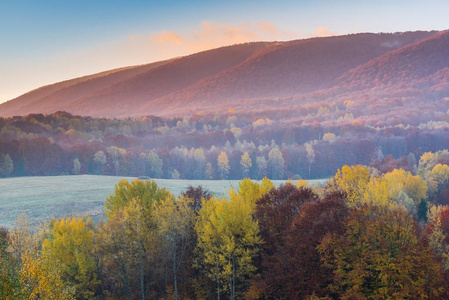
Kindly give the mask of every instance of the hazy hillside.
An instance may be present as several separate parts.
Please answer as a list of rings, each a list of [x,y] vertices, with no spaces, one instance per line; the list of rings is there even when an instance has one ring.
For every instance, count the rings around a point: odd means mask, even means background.
[[[392,34],[365,34],[351,35],[327,38],[319,38],[287,42],[271,45],[250,58],[240,65],[209,78],[195,85],[164,98],[164,103],[171,103],[164,112],[168,114],[173,107],[179,106],[183,100],[194,104],[193,107],[209,107],[221,104],[232,104],[243,99],[279,98],[316,91],[333,86],[337,78],[347,71],[396,48],[412,43],[429,36],[429,33],[418,33]]]
[[[113,85],[141,73],[169,62],[169,60],[148,65],[123,68],[108,71],[92,75],[82,77],[42,87],[25,94],[17,98],[2,104],[0,111],[6,115],[21,114],[22,111],[50,111],[55,112],[54,107],[60,107],[65,106],[69,103],[81,97],[94,91],[101,90],[108,86]]]
[[[51,113],[62,110],[75,114],[97,117],[120,117],[150,115],[190,115],[199,111],[211,111],[233,107],[246,111],[263,106],[263,102],[251,100],[294,97],[287,102],[279,102],[276,106],[297,107],[305,103],[304,98],[315,101],[325,101],[362,88],[370,88],[365,82],[376,82],[387,78],[378,71],[383,69],[386,75],[401,72],[412,79],[425,73],[429,86],[437,86],[441,78],[446,78],[445,64],[438,61],[447,57],[446,34],[441,34],[429,40],[437,32],[409,32],[392,34],[361,34],[324,38],[316,38],[286,42],[252,43],[219,48],[168,61],[110,71],[63,82],[38,89],[0,105],[0,116],[24,115],[30,113]],[[441,53],[429,68],[425,59],[427,53]],[[416,60],[416,56],[423,57],[415,69],[405,62],[410,59]],[[402,68],[389,64],[393,57],[402,64]],[[383,61],[386,67],[379,63]]]
[[[385,85],[402,84],[423,79],[449,67],[449,31],[445,31],[430,38],[422,41],[385,54],[348,72],[342,77],[340,82],[347,82],[349,86],[370,87],[381,84]]]

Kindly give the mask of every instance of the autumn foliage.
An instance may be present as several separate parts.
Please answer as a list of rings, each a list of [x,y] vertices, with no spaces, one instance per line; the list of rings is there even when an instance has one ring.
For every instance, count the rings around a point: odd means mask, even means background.
[[[20,216],[14,228],[0,230],[0,255],[1,260],[0,293],[6,299],[43,297],[50,299],[283,299],[368,299],[381,298],[416,299],[443,299],[449,297],[449,207],[441,204],[437,191],[446,184],[446,170],[441,163],[449,157],[449,152],[425,153],[420,159],[417,176],[399,168],[383,174],[359,165],[342,167],[326,185],[312,186],[300,179],[296,184],[290,181],[276,188],[268,178],[256,183],[248,178],[241,181],[237,189],[231,188],[226,198],[215,197],[201,187],[191,187],[177,198],[153,181],[119,181],[113,194],[106,199],[105,208],[107,219],[95,225],[89,217],[78,218],[72,217],[52,220],[37,232],[30,227],[25,216]],[[418,211],[427,206],[427,214],[423,217]]]

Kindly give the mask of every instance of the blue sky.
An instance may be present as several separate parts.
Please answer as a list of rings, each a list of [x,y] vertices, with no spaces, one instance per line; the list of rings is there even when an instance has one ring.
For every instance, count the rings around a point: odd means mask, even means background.
[[[445,0],[333,0],[221,1],[206,1],[192,0],[188,1],[78,0],[49,1],[45,0],[0,0],[0,103],[9,100],[38,87],[64,80],[124,66],[143,64],[225,45],[258,40],[287,40],[312,37],[363,32],[387,32],[449,29],[449,1]]]

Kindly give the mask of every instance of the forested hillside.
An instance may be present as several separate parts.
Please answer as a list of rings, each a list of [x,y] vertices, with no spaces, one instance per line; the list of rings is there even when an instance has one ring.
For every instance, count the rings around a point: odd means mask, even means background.
[[[242,44],[219,48],[157,63],[115,70],[62,82],[40,88],[0,105],[0,116],[5,117],[35,113],[51,114],[57,111],[66,111],[75,115],[114,118],[141,117],[147,115],[154,115],[166,117],[190,117],[199,112],[209,112],[226,111],[232,107],[241,113],[248,113],[254,110],[280,108],[283,112],[300,114],[305,105],[312,105],[321,102],[328,105],[334,102],[342,106],[346,100],[365,108],[364,115],[370,108],[377,115],[376,106],[381,103],[398,104],[387,101],[383,97],[398,98],[406,108],[412,108],[409,97],[419,104],[441,99],[448,95],[445,86],[439,84],[444,76],[448,60],[446,53],[448,33],[428,32],[414,32],[373,34],[368,33],[280,42],[263,42]],[[394,89],[391,95],[372,92],[372,85],[383,88],[386,70],[399,86]],[[418,94],[411,95],[410,91],[419,85]],[[421,82],[410,82],[410,77]],[[427,85],[423,86],[421,80],[426,80]],[[369,80],[371,84],[360,84]]]
[[[201,187],[190,187],[177,198],[151,180],[119,181],[113,194],[107,197],[104,208],[107,219],[95,225],[89,217],[70,217],[51,220],[37,232],[29,224],[25,215],[19,217],[14,227],[8,231],[0,228],[0,298],[5,299],[154,299],[336,299],[346,298],[357,299],[384,298],[415,299],[446,299],[449,295],[449,241],[449,196],[449,151],[423,153],[411,172],[399,168],[383,172],[359,165],[344,166],[323,186],[310,187],[306,181],[289,182],[277,188],[266,178],[258,183],[247,179],[241,181],[238,188],[230,190],[227,198],[217,198]]]

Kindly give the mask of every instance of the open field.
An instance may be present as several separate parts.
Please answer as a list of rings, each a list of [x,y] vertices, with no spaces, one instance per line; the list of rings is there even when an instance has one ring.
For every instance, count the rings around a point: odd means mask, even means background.
[[[97,222],[103,215],[103,207],[105,198],[114,192],[114,187],[122,177],[107,176],[81,175],[76,176],[36,177],[23,177],[0,179],[0,226],[7,228],[12,227],[15,220],[22,212],[26,213],[33,225],[44,222],[53,217],[80,216],[88,214]],[[195,187],[201,185],[217,196],[224,196],[231,187],[238,188],[238,181],[234,180],[229,181],[225,180],[216,181],[198,180],[179,180],[157,179],[156,181],[159,187],[165,187],[177,196],[190,185]],[[286,182],[285,180],[274,181],[276,186]],[[131,181],[135,179],[133,176],[123,178]],[[319,183],[325,180],[311,181]]]

